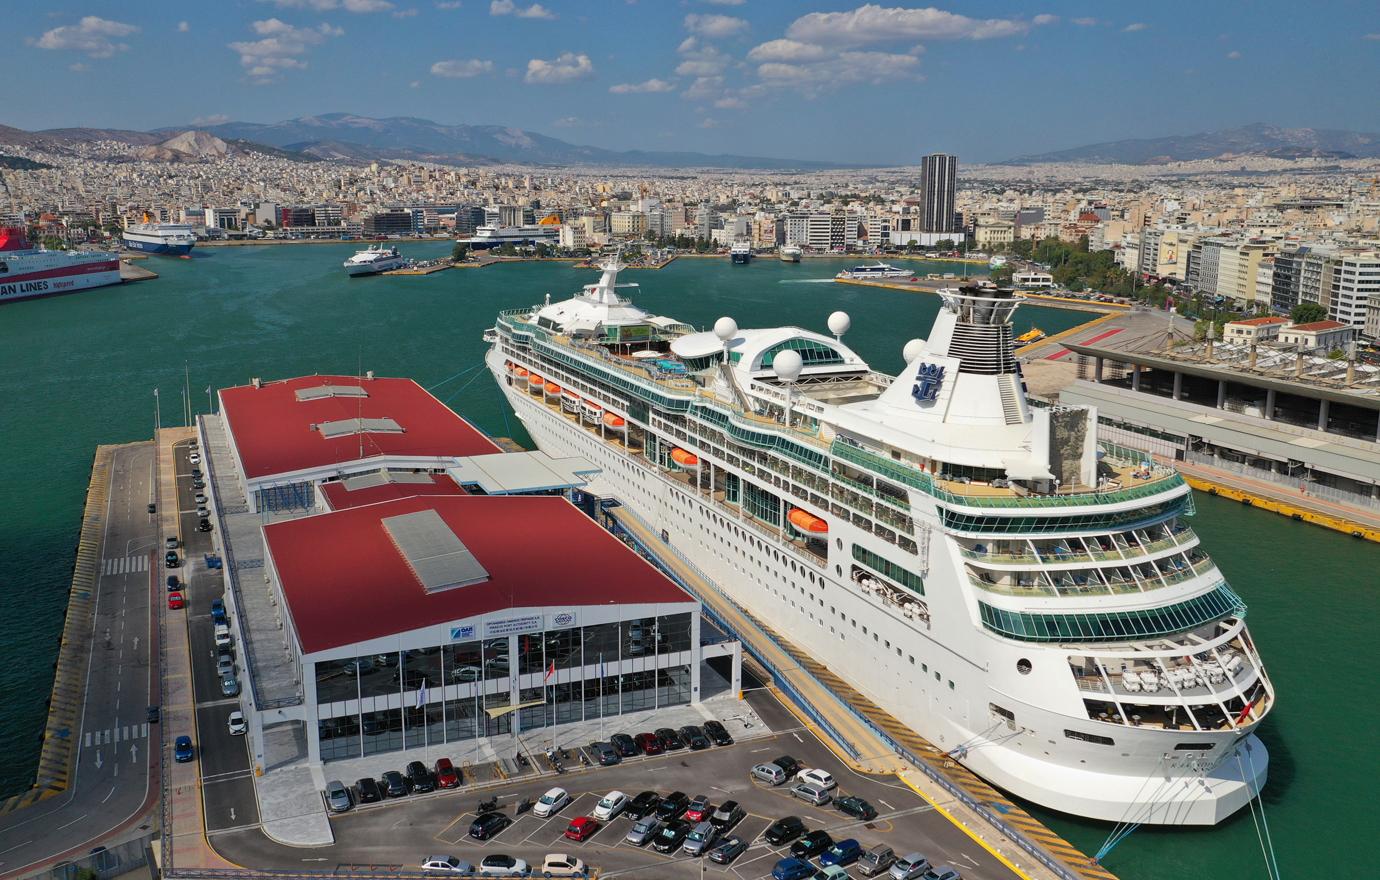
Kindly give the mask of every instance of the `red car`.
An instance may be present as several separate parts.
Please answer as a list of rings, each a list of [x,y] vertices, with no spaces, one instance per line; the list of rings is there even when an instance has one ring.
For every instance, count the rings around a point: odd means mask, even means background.
[[[185,598],[183,592],[173,592],[168,594],[167,599],[168,608],[172,610],[184,609],[185,605]]]
[[[663,749],[658,738],[652,733],[639,733],[634,737],[634,741],[638,748],[646,755],[655,755],[663,753]]]
[[[437,787],[446,789],[459,787],[461,782],[460,773],[453,765],[449,758],[441,758],[436,761],[434,768]]]
[[[697,795],[688,805],[684,814],[684,819],[690,822],[695,823],[708,820],[709,816],[713,814],[714,808],[707,797],[703,795]]]
[[[589,816],[581,816],[573,820],[565,831],[565,837],[578,842],[583,842],[595,833],[601,826],[597,820]]]

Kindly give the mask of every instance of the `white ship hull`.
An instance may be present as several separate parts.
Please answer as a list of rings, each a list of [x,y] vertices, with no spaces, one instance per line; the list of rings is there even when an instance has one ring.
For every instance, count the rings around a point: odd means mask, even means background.
[[[842,519],[831,524],[828,565],[741,522],[731,509],[715,503],[541,403],[521,382],[511,386],[498,345],[486,354],[490,371],[538,447],[553,456],[583,456],[604,470],[600,478],[610,493],[694,561],[726,595],[772,626],[916,732],[996,786],[1054,810],[1111,822],[1212,825],[1245,806],[1265,782],[1269,755],[1247,725],[1232,731],[1174,731],[1116,726],[1114,747],[1068,739],[1063,730],[1087,725],[1080,694],[1069,692],[1067,647],[1007,642],[975,626],[959,585],[963,570],[957,550],[939,531],[933,535],[925,597],[932,621],[907,617],[845,576],[850,561],[840,550],[853,544],[895,550]],[[572,380],[553,364],[523,364],[567,388]],[[1008,723],[988,708],[994,704],[1014,712],[1018,723]],[[1211,752],[1175,749],[1187,744],[1212,744]],[[1017,661],[1028,661],[1033,670],[1017,674]]]
[[[122,280],[117,264],[116,268],[57,275],[29,280],[11,281],[0,280],[0,303],[69,293],[94,288],[120,284]]]
[[[406,260],[402,258],[382,260],[366,263],[345,263],[344,267],[348,276],[355,277],[372,275],[404,268],[406,264]]]

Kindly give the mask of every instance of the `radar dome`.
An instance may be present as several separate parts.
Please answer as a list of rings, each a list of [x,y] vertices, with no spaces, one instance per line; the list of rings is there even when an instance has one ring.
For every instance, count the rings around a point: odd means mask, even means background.
[[[848,314],[842,311],[836,311],[829,316],[827,323],[829,329],[836,337],[840,337],[848,332],[851,326],[851,320]]]
[[[803,361],[801,355],[796,351],[788,349],[777,353],[773,359],[773,368],[776,375],[781,381],[789,383],[798,379],[803,368]]]
[[[907,342],[903,348],[903,360],[908,364],[915,360],[921,353],[924,349],[925,341],[919,338],[913,338]]]
[[[718,319],[714,326],[714,333],[722,342],[727,342],[735,336],[738,332],[738,326],[732,317],[725,316]]]

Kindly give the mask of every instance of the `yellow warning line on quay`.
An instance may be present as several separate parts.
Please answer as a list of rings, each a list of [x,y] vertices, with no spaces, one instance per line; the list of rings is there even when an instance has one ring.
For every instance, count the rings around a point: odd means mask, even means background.
[[[1197,476],[1181,473],[1186,482],[1193,488],[1211,494],[1291,517],[1296,520],[1307,522],[1370,541],[1380,543],[1380,530],[1348,519],[1323,513],[1279,499],[1269,497]]]

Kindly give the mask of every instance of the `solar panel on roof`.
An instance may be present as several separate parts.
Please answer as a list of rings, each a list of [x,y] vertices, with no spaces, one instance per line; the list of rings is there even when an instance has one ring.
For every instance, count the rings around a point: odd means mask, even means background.
[[[331,438],[360,433],[404,433],[402,426],[392,418],[351,418],[320,423],[315,427],[324,437]]]
[[[354,385],[324,385],[295,389],[295,397],[299,402],[334,397],[367,398],[369,393],[362,387]]]
[[[395,545],[427,592],[432,593],[483,582],[489,579],[488,572],[436,511],[430,509],[386,518],[381,521]]]

